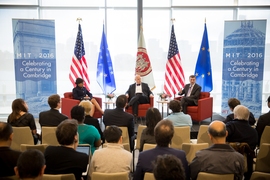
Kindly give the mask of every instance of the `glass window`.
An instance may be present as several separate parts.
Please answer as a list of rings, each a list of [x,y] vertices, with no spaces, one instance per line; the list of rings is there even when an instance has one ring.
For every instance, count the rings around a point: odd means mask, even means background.
[[[13,1],[9,0],[0,0],[0,4],[5,5],[38,5],[38,0],[11,0]]]
[[[201,0],[172,0],[172,6],[182,6],[180,5],[185,6],[212,6],[229,5],[234,5],[234,0],[205,0],[201,1]]]
[[[259,0],[253,1],[255,0],[238,0],[238,5],[270,5],[270,0]]]
[[[57,6],[70,7],[68,6],[77,7],[88,7],[86,6],[93,7],[104,7],[105,1],[106,0],[98,0],[94,1],[86,0],[55,0],[40,0],[41,4],[41,6]]]

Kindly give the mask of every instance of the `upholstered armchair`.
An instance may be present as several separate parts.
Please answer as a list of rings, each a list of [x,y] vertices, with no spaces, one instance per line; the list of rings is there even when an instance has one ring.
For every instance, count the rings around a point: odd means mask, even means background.
[[[71,118],[71,116],[70,112],[72,108],[80,103],[80,101],[78,100],[73,99],[73,95],[72,92],[67,92],[65,93],[64,94],[64,98],[60,99],[62,100],[62,103],[61,112],[66,115],[70,118]],[[95,110],[93,117],[96,118],[101,118],[102,116],[101,112],[96,109]],[[96,97],[92,97],[96,99],[96,100],[102,109],[102,98]]]
[[[138,117],[145,117],[146,115],[147,110],[151,107],[153,107],[154,103],[154,97],[150,97],[150,103],[148,104],[139,104],[138,109]],[[131,105],[127,110],[126,108],[126,112],[133,114],[132,107]]]
[[[200,97],[198,101],[198,106],[188,106],[187,109],[187,115],[188,113],[191,117],[193,121],[197,121],[200,122],[210,117],[212,122],[213,106],[213,97],[210,97],[210,93],[208,92],[201,92],[200,95]],[[181,97],[177,97],[174,99],[181,101]]]

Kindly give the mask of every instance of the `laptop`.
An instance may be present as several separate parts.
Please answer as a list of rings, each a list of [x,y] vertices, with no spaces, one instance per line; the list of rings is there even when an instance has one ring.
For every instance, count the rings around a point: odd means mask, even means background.
[[[79,144],[76,149],[76,151],[87,154],[89,156],[89,160],[90,160],[91,152],[91,146],[88,144]],[[88,173],[89,165],[89,161],[87,165],[86,171],[82,173],[82,176],[86,176]]]

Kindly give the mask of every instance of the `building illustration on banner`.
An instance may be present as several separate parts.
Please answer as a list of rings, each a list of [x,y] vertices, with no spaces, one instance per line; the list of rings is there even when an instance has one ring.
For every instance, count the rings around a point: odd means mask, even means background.
[[[56,65],[55,42],[55,24],[53,20],[29,20],[13,19],[13,32],[14,54],[15,77],[16,83],[16,97],[24,99],[28,103],[29,110],[37,119],[39,112],[50,109],[49,108],[47,101],[49,95],[57,93],[56,76]]]
[[[236,98],[240,100],[241,104],[246,106],[253,113],[255,117],[259,117],[261,113],[262,105],[262,97],[263,77],[264,63],[266,20],[246,20],[244,21],[231,21],[225,22],[225,29],[224,33],[226,34],[226,27],[235,28],[235,30],[224,38],[223,61],[222,93],[222,115],[225,116],[231,113],[227,103],[229,98]]]

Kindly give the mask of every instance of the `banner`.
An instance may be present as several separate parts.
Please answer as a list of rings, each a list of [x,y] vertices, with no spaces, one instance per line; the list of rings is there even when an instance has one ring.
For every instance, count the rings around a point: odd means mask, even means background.
[[[55,42],[55,25],[54,20],[30,20],[12,19],[13,31],[14,55],[15,76],[16,86],[16,97],[24,99],[28,103],[29,112],[33,114],[36,119],[40,112],[46,110],[50,108],[47,101],[49,95],[56,94],[57,90],[56,79],[56,65]]]
[[[225,21],[224,32],[223,62],[222,92],[222,115],[226,116],[231,113],[227,103],[229,98],[236,98],[253,113],[256,118],[261,115],[262,101],[263,70],[264,70],[265,42],[266,24],[266,20],[245,20],[241,21]]]

